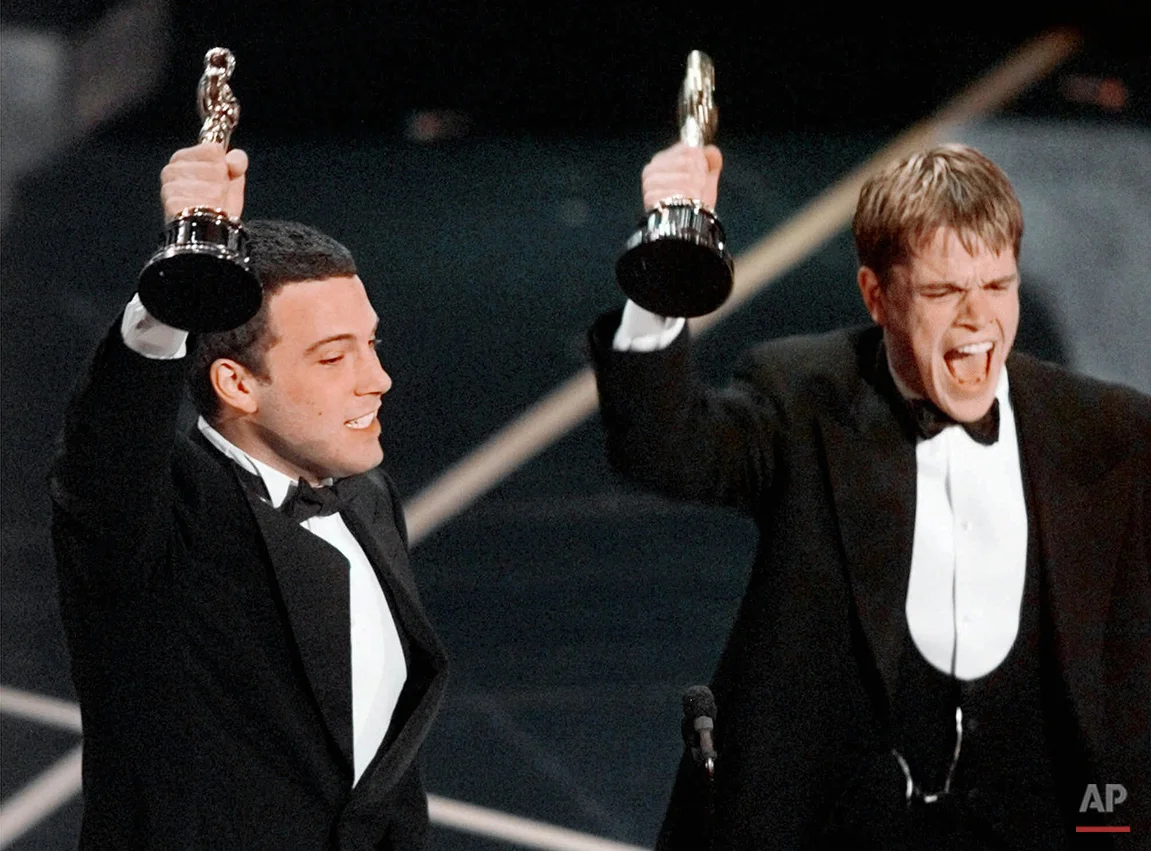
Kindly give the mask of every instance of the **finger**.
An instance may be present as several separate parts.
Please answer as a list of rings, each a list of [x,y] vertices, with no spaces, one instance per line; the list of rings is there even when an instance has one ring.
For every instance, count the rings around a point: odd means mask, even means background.
[[[651,180],[644,183],[644,192],[661,192],[665,194],[679,194],[692,196],[698,194],[701,188],[707,185],[707,176],[693,175],[675,175]]]
[[[657,154],[651,159],[651,164],[663,168],[697,169],[705,172],[708,168],[707,159],[702,149],[680,142]]]
[[[223,162],[189,161],[169,162],[162,170],[160,175],[162,183],[171,183],[183,181],[196,181],[212,183],[222,183],[228,179],[228,170]]]
[[[659,197],[665,197],[671,195],[684,195],[697,198],[710,183],[714,181],[713,176],[705,172],[665,172],[646,175],[642,183],[642,187],[645,199],[652,195]]]
[[[195,161],[206,162],[223,162],[226,152],[221,144],[213,142],[205,142],[194,146],[178,150],[170,157],[170,162],[191,162]]]
[[[199,206],[217,208],[225,206],[229,197],[230,183],[226,178],[200,179],[195,177],[180,176],[162,181],[160,195],[165,215],[170,218],[186,208]]]
[[[698,168],[690,164],[668,167],[653,164],[645,168],[641,176],[642,185],[646,188],[657,184],[676,183],[701,183],[707,179],[710,173],[707,168]]]
[[[166,215],[173,216],[188,208],[195,207],[218,208],[224,206],[227,196],[227,192],[217,185],[198,184],[196,185],[178,185],[170,187],[164,187],[161,192],[161,202]]]

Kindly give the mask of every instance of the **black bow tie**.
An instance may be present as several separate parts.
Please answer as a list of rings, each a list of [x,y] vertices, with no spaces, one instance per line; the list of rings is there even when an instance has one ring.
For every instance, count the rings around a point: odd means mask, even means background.
[[[948,426],[959,425],[978,443],[985,446],[993,445],[998,439],[999,433],[999,406],[998,399],[993,400],[992,405],[981,419],[971,422],[960,423],[941,410],[929,400],[915,399],[907,403],[912,414],[918,434],[925,439],[932,439]]]
[[[362,477],[354,476],[335,481],[331,486],[312,487],[303,477],[292,485],[278,511],[293,522],[300,523],[317,516],[326,516],[337,513],[349,507],[363,491]],[[266,503],[271,501],[266,485],[260,476],[245,469],[234,463],[233,468],[242,485]]]
[[[328,486],[313,487],[303,478],[293,485],[284,501],[279,508],[280,512],[294,522],[299,523],[317,516],[327,516],[340,512],[349,506],[357,493],[356,479],[353,477],[339,480]]]

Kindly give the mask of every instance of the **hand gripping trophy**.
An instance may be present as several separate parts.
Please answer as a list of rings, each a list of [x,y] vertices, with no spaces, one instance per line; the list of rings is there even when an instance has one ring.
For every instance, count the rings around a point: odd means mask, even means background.
[[[662,201],[645,214],[616,265],[617,282],[633,302],[659,315],[692,317],[712,312],[724,303],[732,290],[734,266],[722,226],[714,211],[700,201],[677,196]],[[689,56],[678,108],[681,142],[698,148],[711,143],[717,128],[718,112],[714,100],[714,70],[711,60],[700,51],[693,51]]]
[[[258,311],[262,298],[261,284],[249,267],[248,237],[241,222],[222,210],[206,207],[193,207],[181,211],[167,226],[163,235],[163,243],[142,270],[138,284],[139,295],[146,309],[159,320],[174,327],[196,332],[226,330],[243,324]],[[228,49],[216,47],[206,53],[204,71],[198,86],[198,108],[203,121],[199,136],[199,143],[211,142],[227,146],[239,119],[239,105],[228,83],[235,69],[235,58]]]

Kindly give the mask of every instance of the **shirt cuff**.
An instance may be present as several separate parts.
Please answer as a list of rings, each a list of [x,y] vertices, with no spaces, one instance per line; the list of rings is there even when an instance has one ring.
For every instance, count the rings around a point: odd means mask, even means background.
[[[188,331],[168,326],[151,316],[141,302],[137,293],[126,307],[121,324],[121,335],[126,347],[149,359],[163,360],[184,358],[187,352],[186,342],[188,337]]]
[[[619,326],[613,338],[612,348],[617,351],[650,352],[661,350],[670,345],[678,336],[685,325],[686,320],[682,317],[663,317],[651,312],[629,300],[624,307]]]

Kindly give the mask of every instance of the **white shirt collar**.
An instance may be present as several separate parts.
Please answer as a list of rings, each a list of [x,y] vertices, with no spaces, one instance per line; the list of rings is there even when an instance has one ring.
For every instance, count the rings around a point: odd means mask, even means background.
[[[209,424],[201,415],[197,422],[198,429],[212,445],[244,469],[260,477],[264,483],[273,507],[278,508],[285,500],[290,490],[297,483],[296,479],[254,458],[231,442]],[[331,480],[326,479],[322,484],[330,484]]]

